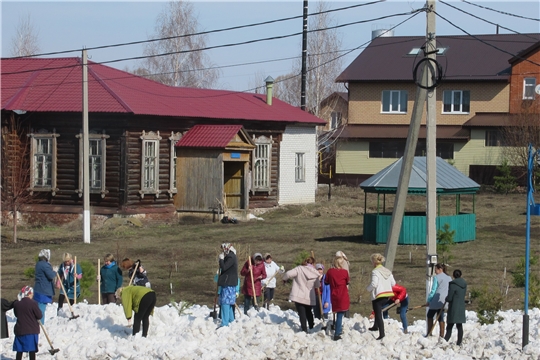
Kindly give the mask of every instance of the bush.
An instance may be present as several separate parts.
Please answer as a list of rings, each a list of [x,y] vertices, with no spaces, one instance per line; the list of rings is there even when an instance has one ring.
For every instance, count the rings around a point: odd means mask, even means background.
[[[311,255],[310,253],[304,250],[302,250],[296,257],[293,263],[294,267],[301,265],[303,265],[302,264],[306,258],[310,257]]]
[[[453,258],[450,254],[451,247],[455,245],[454,238],[456,231],[454,230],[450,231],[450,226],[447,222],[443,225],[443,229],[439,229],[437,232],[437,253],[441,254],[442,259],[442,263],[446,264]]]
[[[525,257],[521,257],[517,265],[515,270],[512,274],[513,280],[513,285],[519,288],[525,286]],[[536,275],[529,270],[529,284],[534,283],[534,282],[538,283],[538,279]],[[531,256],[529,262],[530,268],[538,263],[538,256]]]
[[[96,270],[91,262],[86,260],[78,262],[81,267],[83,274],[82,278],[80,280],[80,285],[81,293],[80,298],[84,299],[85,298],[89,298],[94,294],[90,289],[96,282]]]
[[[471,298],[476,300],[477,304],[477,314],[479,321],[482,325],[487,324],[492,324],[496,321],[501,321],[502,317],[498,315],[498,311],[502,310],[503,301],[503,297],[500,293],[496,291],[492,291],[485,286],[480,290],[474,288],[471,292]]]
[[[502,164],[496,168],[501,174],[500,176],[494,176],[495,181],[494,186],[495,190],[499,193],[507,194],[511,191],[515,189],[518,185],[515,177],[511,175],[511,167],[508,165],[507,160],[504,160]]]

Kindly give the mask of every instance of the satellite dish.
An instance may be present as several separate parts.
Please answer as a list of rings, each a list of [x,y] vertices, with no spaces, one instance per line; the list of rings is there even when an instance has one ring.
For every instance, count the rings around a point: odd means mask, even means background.
[[[536,85],[535,90],[536,94],[540,95],[540,84],[538,85]]]

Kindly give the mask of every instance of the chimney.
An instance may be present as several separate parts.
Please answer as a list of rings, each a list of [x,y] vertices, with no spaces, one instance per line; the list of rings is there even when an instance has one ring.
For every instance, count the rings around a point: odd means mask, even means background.
[[[266,102],[268,105],[272,105],[272,99],[273,95],[272,95],[274,79],[270,76],[269,76],[265,79],[266,87]]]

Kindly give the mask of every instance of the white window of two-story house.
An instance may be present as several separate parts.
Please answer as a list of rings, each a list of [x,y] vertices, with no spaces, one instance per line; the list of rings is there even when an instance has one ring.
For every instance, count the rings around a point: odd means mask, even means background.
[[[403,90],[382,90],[382,106],[381,113],[407,113],[407,101],[408,95],[407,91]]]
[[[159,153],[161,136],[160,136],[159,131],[155,133],[151,131],[147,133],[144,130],[141,137],[142,141],[141,175],[141,189],[139,192],[142,198],[143,198],[145,194],[154,194],[157,198],[160,194],[159,185]]]
[[[342,118],[342,114],[343,113],[334,111],[331,113],[331,117],[330,130],[332,130],[336,129],[341,126]]]
[[[53,196],[56,194],[57,178],[56,174],[57,170],[57,138],[59,135],[55,133],[55,129],[51,134],[45,130],[41,130],[36,133],[31,133],[28,135],[31,139],[31,159],[30,169],[31,173],[30,190],[31,192],[38,191],[50,191]]]
[[[255,145],[256,146],[253,152],[252,182],[252,191],[270,191],[271,185],[271,166],[272,144],[272,137],[268,138],[262,135],[261,137],[254,139]]]
[[[450,113],[461,114],[470,113],[470,91],[466,90],[445,90],[443,93],[443,113],[449,114]]]
[[[295,182],[305,182],[305,154],[303,153],[296,153],[295,156]]]
[[[88,133],[89,149],[89,187],[90,193],[100,193],[103,198],[108,192],[106,189],[105,175],[106,171],[106,139],[110,137],[105,134],[99,134],[95,132]],[[81,133],[75,136],[79,139],[79,187],[76,191],[81,197],[83,194],[83,145],[83,134]]]
[[[534,100],[535,93],[536,79],[537,78],[524,78],[523,87],[523,100]]]

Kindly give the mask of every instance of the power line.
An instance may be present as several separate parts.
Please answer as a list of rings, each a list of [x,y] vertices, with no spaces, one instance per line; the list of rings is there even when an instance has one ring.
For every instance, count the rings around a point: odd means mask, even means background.
[[[234,30],[263,25],[303,18],[303,14],[295,16],[277,19],[256,23],[242,25],[219,29],[204,31],[196,33],[172,36],[161,38],[145,40],[99,46],[95,47],[85,48],[87,50],[98,50],[117,47],[135,45],[160,41],[170,40],[180,38],[195,36],[205,35],[227,31]],[[370,5],[387,1],[385,0],[377,0],[371,2],[353,5],[345,7],[327,10],[308,14],[308,16],[312,16],[355,8],[363,6]],[[14,57],[12,58],[23,58],[56,55],[81,51],[84,49],[75,49],[73,50],[69,50],[45,53]]]
[[[497,50],[510,55],[513,57],[517,57],[521,60],[528,62],[535,65],[540,66],[540,64],[525,58],[520,57],[516,54],[514,54],[510,52],[500,48],[492,44],[481,39],[476,36],[471,34],[465,30],[444,17],[436,12],[435,13],[436,15],[451,25],[462,31],[462,32],[486,45],[487,45]]]
[[[506,15],[524,19],[540,22],[540,19],[535,18],[531,18],[506,12],[498,10],[484,6],[476,4],[470,2],[465,0],[461,0],[461,1],[470,5],[477,6],[477,7],[492,11]]]

